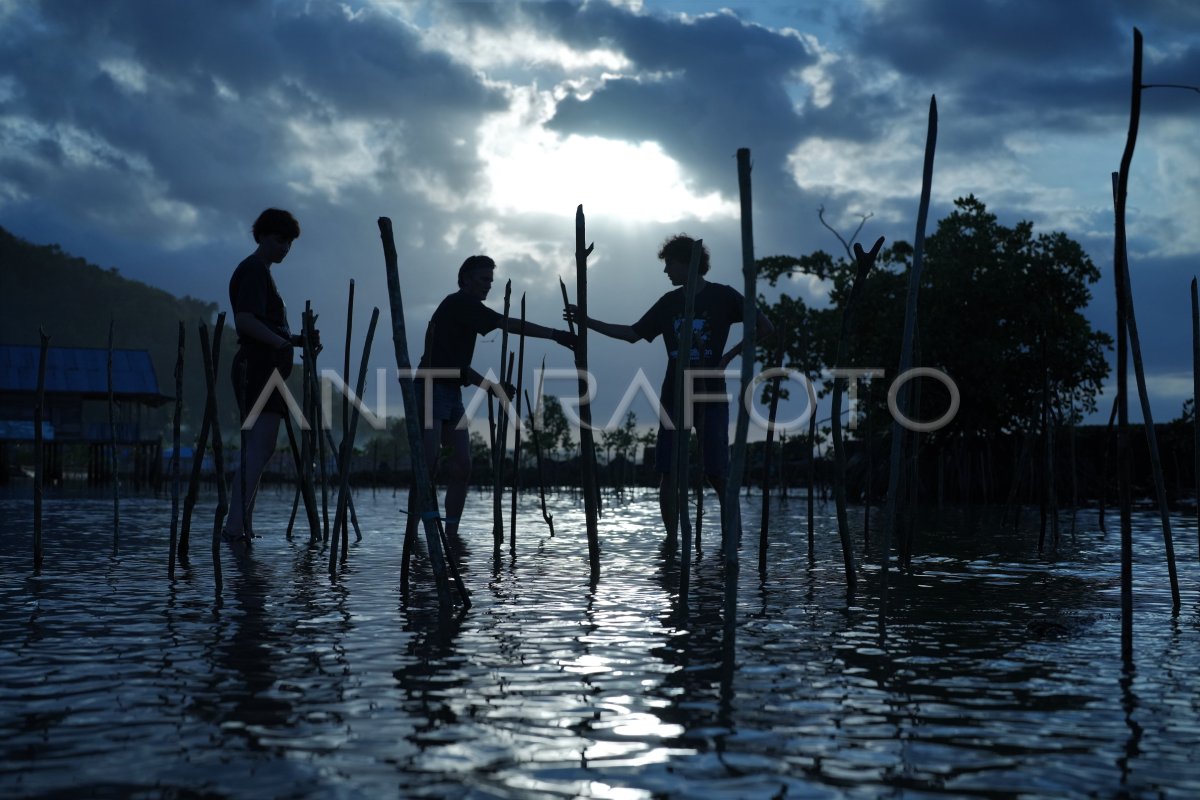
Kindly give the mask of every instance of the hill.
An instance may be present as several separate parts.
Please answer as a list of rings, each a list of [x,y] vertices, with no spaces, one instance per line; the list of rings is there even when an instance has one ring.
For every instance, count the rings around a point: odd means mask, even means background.
[[[0,227],[0,272],[4,284],[0,293],[0,344],[39,345],[39,327],[51,337],[51,346],[78,347],[107,347],[110,320],[115,320],[114,343],[115,347],[149,350],[163,394],[175,396],[174,376],[179,322],[185,323],[186,339],[183,385],[185,430],[197,431],[203,413],[205,386],[198,327],[202,321],[213,327],[219,309],[218,304],[190,297],[178,298],[165,291],[121,276],[116,268],[104,269],[61,250],[58,245],[33,245]],[[232,320],[226,319],[218,377],[218,405],[221,412],[221,428],[226,440],[237,431],[238,417],[227,370],[236,349]],[[170,404],[143,417],[143,422],[160,426],[169,443],[172,408]]]

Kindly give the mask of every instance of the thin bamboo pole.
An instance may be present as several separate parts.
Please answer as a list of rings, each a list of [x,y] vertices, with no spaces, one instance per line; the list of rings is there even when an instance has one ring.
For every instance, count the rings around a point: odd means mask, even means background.
[[[360,415],[356,405],[347,422],[347,428],[343,436],[339,461],[339,472],[340,484],[337,500],[335,519],[334,535],[331,540],[329,563],[330,575],[335,574],[338,555],[338,537],[337,532],[340,527],[342,542],[342,561],[345,562],[348,545],[348,526],[346,522],[350,497],[350,475],[349,464],[353,449],[353,444]],[[376,306],[373,310],[369,324],[357,378],[355,398],[360,398],[364,392],[369,355],[379,317],[379,310]]]
[[[1166,552],[1166,572],[1171,582],[1171,606],[1175,613],[1179,613],[1182,601],[1180,595],[1180,577],[1175,569],[1175,545],[1171,535],[1171,513],[1166,501],[1166,482],[1163,476],[1163,461],[1158,452],[1158,436],[1154,431],[1154,417],[1150,409],[1150,393],[1146,389],[1146,369],[1142,366],[1141,351],[1141,340],[1138,336],[1138,318],[1134,312],[1133,297],[1133,285],[1129,280],[1129,255],[1126,238],[1121,235],[1121,252],[1116,255],[1122,261],[1116,275],[1121,278],[1123,299],[1126,306],[1126,329],[1129,340],[1129,354],[1133,356],[1133,372],[1138,388],[1138,398],[1141,403],[1141,424],[1146,430],[1146,445],[1150,451],[1150,465],[1154,480],[1154,496],[1158,501],[1158,516],[1163,525],[1163,546]],[[1113,174],[1114,191],[1122,192],[1121,175]],[[1122,193],[1122,227],[1124,227],[1124,197]],[[1140,94],[1140,85],[1134,90]]]
[[[175,405],[173,419],[173,448],[171,462],[172,500],[171,521],[169,537],[168,577],[173,579],[177,550],[177,539],[180,505],[181,473],[180,451],[181,443],[181,425],[183,401],[183,371],[185,352],[185,323],[181,320],[178,325],[177,358],[175,368]]]
[[[320,431],[327,431],[331,421],[325,418],[320,400],[320,380],[316,360],[317,354],[311,344],[317,316],[312,310],[310,301],[305,304],[303,346],[309,369],[305,371],[309,382],[312,412],[310,419],[312,423],[311,437],[315,440],[321,495],[321,513],[322,517],[321,540],[326,543],[330,536],[328,454],[327,443]]]
[[[43,438],[43,429],[46,364],[50,339],[43,329],[39,328],[40,346],[34,412],[34,456],[35,462],[33,494],[34,513],[33,562],[35,574],[40,573],[43,561],[42,523],[44,443]]]
[[[398,261],[390,218],[380,217],[378,221],[385,258],[395,353],[405,412],[406,427],[408,435],[417,502],[413,506],[415,512],[420,514],[426,535],[426,541],[440,605],[444,611],[451,607],[450,591],[438,528],[436,505],[424,452],[424,443],[418,420],[418,401],[415,396],[405,328],[401,288],[398,273]],[[462,600],[469,602],[465,595]]]
[[[515,555],[516,541],[516,524],[518,495],[520,490],[520,460],[522,439],[521,434],[521,405],[523,386],[526,310],[526,294],[522,293],[520,308],[521,330],[518,336],[518,360],[515,397],[515,415],[514,448],[513,452],[514,464],[511,499],[510,520],[510,554]]]
[[[1142,79],[1142,39],[1140,31],[1134,28],[1130,123],[1119,171],[1114,177],[1114,278],[1116,286],[1117,316],[1117,384],[1118,430],[1117,459],[1121,538],[1121,622],[1122,656],[1124,663],[1132,666],[1133,652],[1131,475],[1128,424],[1128,340],[1126,284],[1121,274],[1125,264],[1124,256],[1126,251],[1125,207],[1127,180],[1140,120],[1140,98]]]
[[[857,579],[852,542],[848,525],[845,480],[846,459],[841,427],[842,386],[835,379],[831,397],[831,433],[834,450],[834,469],[833,482],[838,529],[843,555],[847,594],[852,596],[856,590]],[[849,341],[853,327],[854,314],[863,294],[867,277],[876,260],[884,239],[879,237],[870,251],[866,253],[859,243],[854,244],[856,271],[849,296],[842,313],[841,326],[837,349],[837,363],[840,367],[845,364],[848,357]]]
[[[348,516],[356,532],[356,541],[362,541],[361,532],[359,528],[359,523],[356,514],[355,505],[352,491],[347,500],[347,504]],[[326,444],[330,452],[338,452],[340,457],[340,447],[336,445],[329,430],[325,429],[323,432]],[[348,529],[343,529],[342,537],[343,549],[348,537]],[[335,517],[335,532],[337,529],[338,523]]]
[[[507,447],[507,404],[498,400],[499,404],[493,451],[493,534],[494,556],[498,558],[502,547],[504,530],[502,506],[504,460]],[[508,345],[510,313],[511,309],[511,280],[507,280],[505,288],[499,369],[499,380],[503,385],[506,380],[506,360],[509,356]]]
[[[743,288],[743,345],[741,353],[741,379],[739,385],[734,441],[722,510],[722,528],[725,589],[724,594],[723,644],[732,663],[737,614],[738,575],[740,570],[738,549],[741,535],[741,508],[739,494],[744,475],[749,416],[745,397],[752,384],[756,356],[757,324],[756,288],[757,268],[754,256],[753,239],[750,149],[738,148],[736,158],[740,203]]]
[[[898,374],[904,374],[911,366],[925,237],[937,134],[937,114],[936,97],[931,97],[928,115],[928,125],[922,177],[922,186],[919,204],[912,265],[910,269],[905,317]],[[892,539],[898,522],[898,492],[902,462],[904,432],[896,419],[892,425],[892,437],[889,470],[889,484],[881,556],[881,582],[880,625],[884,624],[887,607],[889,562]],[[904,383],[899,394],[898,408],[904,413],[910,413],[908,383]]]
[[[772,391],[768,414],[768,423],[764,446],[762,490],[762,505],[760,522],[758,568],[761,576],[765,580],[767,565],[768,533],[770,513],[770,501],[772,485],[773,447],[775,427],[781,388],[782,375],[771,379]],[[779,331],[773,355],[772,366],[781,367],[783,362],[785,340],[783,331]]]
[[[600,550],[598,532],[598,504],[594,439],[591,418],[587,339],[588,328],[587,259],[595,247],[586,243],[585,217],[582,204],[576,209],[575,228],[576,289],[579,313],[575,355],[575,363],[579,379],[578,388],[580,400],[580,452],[581,480],[584,497],[586,528],[591,572],[593,580],[598,577],[600,568]]]
[[[298,494],[303,500],[310,533],[310,543],[315,542],[319,536],[319,520],[314,489],[311,482],[311,457],[307,454],[311,453],[306,432],[301,430],[301,442],[297,441],[290,414],[283,417],[284,425],[295,464]],[[288,532],[290,537],[292,523],[290,521]]]
[[[808,444],[809,455],[808,472],[808,490],[806,514],[807,530],[807,545],[808,557],[810,564],[815,560],[815,504],[816,432],[817,424],[816,395],[812,380],[806,375],[806,386],[809,397]]]
[[[686,614],[689,604],[691,544],[692,533],[689,515],[688,488],[690,426],[685,419],[692,413],[685,407],[684,389],[690,368],[696,286],[703,249],[703,240],[694,240],[684,291],[684,306],[673,379],[673,414],[674,435],[669,490],[676,503],[669,511],[681,538],[680,559],[679,598],[681,612]]]
[[[222,589],[223,581],[220,557],[221,530],[228,507],[223,460],[223,452],[216,396],[216,370],[225,317],[224,311],[218,315],[211,344],[208,337],[207,325],[200,323],[200,334],[206,384],[206,407],[212,408],[212,443],[215,473],[218,495],[217,506],[215,511],[211,547],[214,573],[215,591],[219,595]]]
[[[115,321],[111,317],[108,338],[107,365],[107,380],[110,462],[113,491],[113,553],[117,554],[119,543],[120,516],[119,489],[119,477],[117,451],[117,442],[113,377],[113,358]]]
[[[1194,479],[1196,491],[1196,506],[1198,541],[1198,553],[1200,553],[1200,300],[1198,296],[1197,280],[1194,276],[1190,284],[1191,293],[1193,364],[1193,416],[1194,448]]]

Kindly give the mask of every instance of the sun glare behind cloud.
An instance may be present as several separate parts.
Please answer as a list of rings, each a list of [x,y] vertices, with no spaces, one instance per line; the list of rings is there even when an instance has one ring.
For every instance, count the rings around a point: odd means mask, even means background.
[[[582,203],[591,212],[630,222],[668,223],[689,217],[705,221],[717,218],[736,218],[738,205],[717,192],[698,194],[689,188],[679,165],[655,142],[632,142],[595,136],[561,135],[545,128],[529,107],[518,100],[513,109],[486,122],[480,132],[480,151],[490,192],[487,201],[491,207],[501,212],[561,214]]]

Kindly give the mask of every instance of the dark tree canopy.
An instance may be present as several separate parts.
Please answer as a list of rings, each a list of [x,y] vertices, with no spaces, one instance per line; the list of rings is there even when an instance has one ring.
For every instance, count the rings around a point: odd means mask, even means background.
[[[1108,370],[1105,353],[1112,343],[1109,335],[1094,330],[1082,313],[1091,298],[1089,286],[1100,278],[1098,270],[1079,244],[1060,231],[1035,235],[1032,222],[1022,221],[1011,227],[1002,226],[979,199],[972,196],[955,200],[955,208],[927,239],[918,312],[916,365],[934,367],[951,376],[960,391],[961,405],[953,422],[932,437],[980,437],[1037,427],[1045,394],[1055,415],[1063,419],[1095,410],[1095,399]],[[854,273],[851,261],[819,251],[803,257],[773,256],[760,260],[761,271],[773,285],[789,274],[813,276],[829,282],[830,307],[813,308],[787,294],[763,308],[786,338],[785,364],[811,374],[824,367],[883,368],[886,384],[895,378],[913,248],[901,240],[884,249],[866,283],[846,364],[834,365],[837,331]],[[940,418],[948,406],[948,392],[935,380],[921,380],[919,420]],[[873,392],[874,402],[882,407],[885,391]]]

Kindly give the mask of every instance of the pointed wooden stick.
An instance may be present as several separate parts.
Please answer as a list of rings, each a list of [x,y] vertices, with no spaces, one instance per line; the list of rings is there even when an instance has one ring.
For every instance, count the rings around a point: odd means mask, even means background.
[[[115,417],[115,408],[113,378],[114,321],[111,317],[108,338],[107,367],[108,411],[109,427],[110,461],[112,475],[113,495],[113,554],[118,553],[120,519],[119,496],[119,470],[117,452],[117,439]]]
[[[513,452],[514,464],[512,487],[510,517],[510,554],[515,555],[516,539],[516,517],[518,496],[520,489],[520,461],[522,437],[521,414],[521,405],[523,388],[523,367],[525,340],[526,306],[526,296],[523,292],[520,305],[521,329],[518,339],[518,354],[514,413],[515,417],[514,448]]]
[[[43,561],[42,529],[43,475],[43,426],[46,364],[50,339],[45,333],[43,329],[39,328],[40,347],[39,352],[38,372],[34,411],[34,456],[35,462],[33,495],[34,511],[33,565],[35,574],[40,573]]]
[[[502,547],[504,530],[502,507],[504,457],[507,447],[507,423],[506,405],[501,401],[498,413],[493,453],[493,533],[494,555],[498,558]],[[511,306],[511,280],[507,280],[505,287],[501,349],[498,381],[502,383],[506,382],[506,361],[509,357],[508,344],[508,328]]]
[[[330,574],[336,573],[338,542],[337,530],[340,525],[342,533],[342,562],[346,560],[345,552],[348,545],[348,527],[346,520],[350,495],[350,472],[349,465],[360,414],[356,404],[348,422],[348,428],[342,440],[339,471],[340,483],[337,499],[335,518],[335,534],[331,540],[329,563]],[[355,398],[361,398],[364,390],[370,350],[379,317],[379,310],[376,306],[373,311],[369,324],[357,378]]]
[[[200,334],[206,384],[206,409],[212,410],[212,445],[218,497],[214,518],[212,540],[211,539],[215,589],[218,596],[222,591],[223,581],[220,557],[221,534],[223,521],[228,510],[228,501],[226,492],[222,445],[216,396],[216,370],[225,317],[224,311],[218,315],[211,344],[208,337],[207,325],[200,323]]]
[[[171,521],[169,537],[168,577],[173,579],[177,548],[177,539],[180,505],[181,473],[180,455],[181,437],[181,424],[183,401],[183,373],[185,350],[185,323],[181,320],[178,325],[177,359],[175,369],[175,405],[173,419],[173,447],[170,467],[172,487],[172,500]]]
[[[586,245],[584,206],[578,205],[576,212],[575,229],[576,287],[579,312],[578,329],[575,351],[575,363],[579,377],[581,482],[583,486],[589,556],[592,578],[598,577],[600,566],[600,551],[598,535],[598,497],[596,475],[595,452],[590,403],[585,401],[589,392],[587,337],[587,260],[595,245]]]
[[[450,592],[442,546],[438,532],[436,504],[424,451],[424,441],[418,420],[418,400],[415,396],[406,336],[401,289],[398,274],[398,259],[393,236],[391,222],[387,217],[380,217],[378,221],[385,258],[392,322],[394,348],[405,410],[406,427],[409,439],[416,495],[415,512],[420,514],[425,532],[431,567],[434,573],[440,605],[445,611],[451,607]],[[470,602],[464,595],[463,602]]]
[[[909,272],[908,291],[898,374],[904,374],[912,366],[913,348],[928,209],[930,201],[937,133],[937,114],[936,97],[931,97],[929,108],[927,134],[922,176],[922,183],[914,245],[913,260]],[[890,554],[892,539],[899,521],[898,510],[903,450],[904,431],[897,420],[892,423],[888,492],[881,555],[881,589],[879,615],[881,629],[885,624],[887,607]],[[909,382],[904,384],[899,393],[898,407],[902,413],[911,414],[909,399]]]

